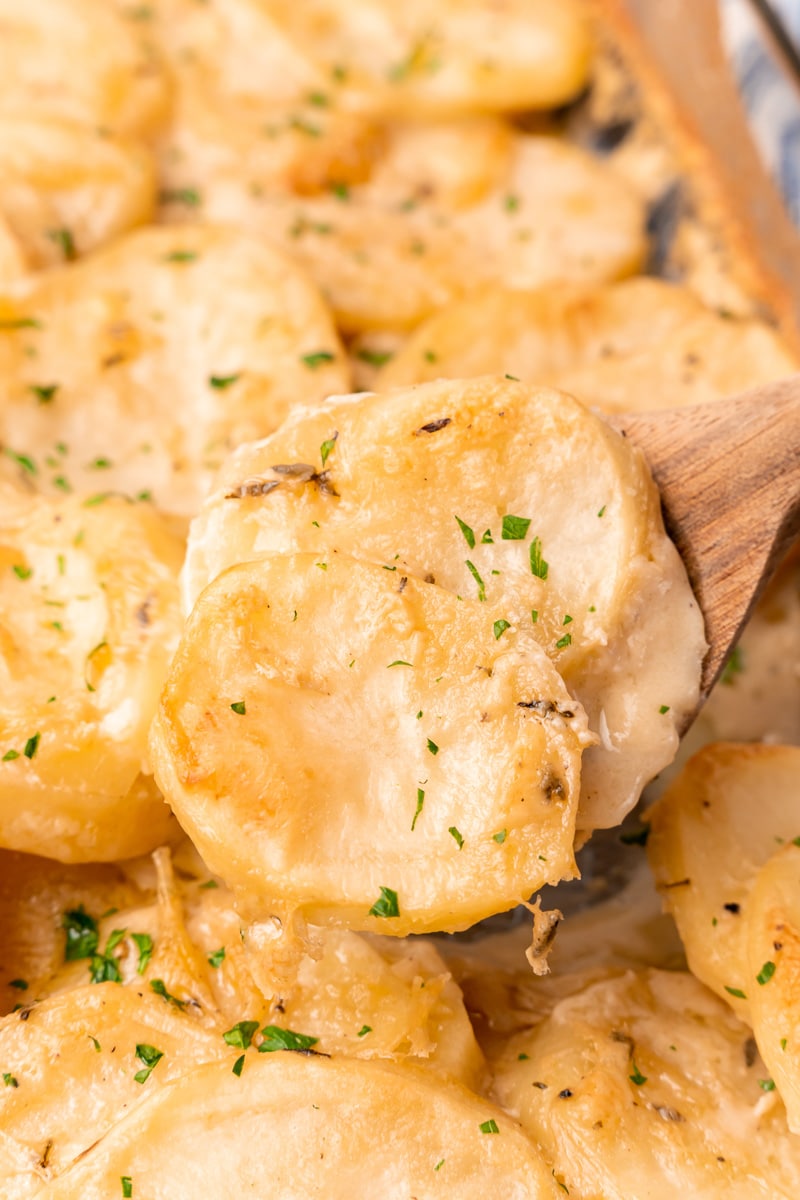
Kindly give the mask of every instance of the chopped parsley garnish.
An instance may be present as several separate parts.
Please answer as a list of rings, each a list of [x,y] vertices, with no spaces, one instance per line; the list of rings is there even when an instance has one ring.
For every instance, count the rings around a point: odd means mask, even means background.
[[[102,954],[95,953],[91,956],[89,965],[90,975],[90,982],[95,983],[109,982],[122,983],[122,978],[117,960],[112,953],[126,935],[126,929],[116,929],[110,934]]]
[[[331,453],[334,448],[339,433],[335,431],[332,437],[322,442],[320,448],[320,455],[323,468],[324,468]]]
[[[770,1078],[766,1079],[762,1079],[758,1080],[759,1087],[765,1092],[770,1092],[774,1091],[776,1086],[774,1080]]]
[[[572,637],[570,633],[567,633],[555,643],[556,649],[562,649],[571,644],[572,640]]]
[[[602,518],[604,515],[606,511],[606,505],[603,505],[597,513],[597,518]]]
[[[493,840],[498,844],[503,844],[507,837],[507,829],[502,829],[493,835]]]
[[[510,623],[504,619],[499,619],[494,622],[493,627],[494,637],[498,641],[505,631],[510,628]]]
[[[670,706],[666,705],[660,705],[659,712],[662,716],[670,711]]]
[[[13,572],[20,580],[24,581],[30,578],[32,574],[32,569],[19,564],[14,564],[12,568]]]
[[[134,1080],[143,1085],[149,1077],[155,1067],[163,1057],[163,1053],[150,1044],[137,1044],[135,1051],[136,1057],[146,1065],[134,1075]]]
[[[470,549],[474,549],[476,542],[474,531],[459,517],[455,514],[454,518],[458,525]]]
[[[28,473],[33,475],[37,474],[37,468],[32,458],[25,454],[17,452],[6,446],[4,450],[5,455]]]
[[[746,994],[740,989],[725,985],[725,990],[731,995],[737,998],[746,999]]]
[[[199,886],[201,890],[205,890],[214,889],[220,887],[216,880],[212,879],[209,879]]]
[[[220,390],[225,390],[239,380],[242,373],[238,372],[225,376],[210,375],[208,380],[209,384],[213,389]]]
[[[490,529],[487,528],[484,532],[481,538],[481,544],[494,544],[494,540]]]
[[[539,614],[537,609],[531,610],[531,615],[532,623],[537,623]]]
[[[59,388],[59,384],[52,384],[50,385],[29,385],[29,391],[33,393],[41,404],[46,404],[53,400]]]
[[[286,1050],[291,1051],[308,1051],[319,1042],[318,1038],[303,1034],[274,1025],[267,1025],[261,1031],[264,1039],[258,1047],[259,1053],[266,1053]]]
[[[525,518],[508,514],[503,517],[502,524],[502,540],[524,540],[527,534],[532,520]]]
[[[163,190],[160,195],[160,201],[163,203],[178,203],[183,204],[189,207],[198,207],[201,203],[201,197],[198,190],[191,187],[185,188]]]
[[[480,1124],[479,1127],[482,1134],[499,1134],[499,1127],[494,1119],[490,1119]]]
[[[374,350],[367,348],[360,348],[356,353],[356,358],[365,363],[376,368],[380,368],[387,363],[393,358],[393,353]]]
[[[25,979],[17,978],[9,981],[9,986],[18,990],[27,990],[29,986],[28,982]]]
[[[92,957],[97,951],[99,936],[97,922],[81,906],[77,909],[66,911],[62,917],[62,927],[65,931],[66,936],[65,953],[65,961],[73,961]]]
[[[758,983],[763,986],[769,982],[774,976],[776,968],[776,964],[772,961],[766,961],[759,972],[756,977]]]
[[[335,354],[330,351],[324,350],[313,352],[300,356],[304,365],[310,369],[314,370],[323,365],[335,361]]]
[[[38,732],[27,739],[23,751],[24,756],[29,759],[33,759],[37,752],[41,736],[42,735]]]
[[[219,968],[225,959],[226,954],[224,946],[219,948],[206,957],[208,962],[214,969]]]
[[[404,666],[413,667],[412,663],[405,660],[395,660],[387,665],[387,669],[400,665]]]
[[[232,1072],[235,1076],[240,1077],[242,1072],[245,1061],[245,1055],[243,1054],[238,1057],[233,1066]]]
[[[137,965],[137,973],[141,975],[143,974],[152,957],[154,946],[152,938],[148,933],[134,933],[130,935],[137,947],[139,954]]]
[[[448,830],[449,833],[453,838],[457,845],[459,850],[463,849],[464,842],[464,838],[455,826],[451,826]]]
[[[517,1057],[518,1061],[525,1061],[529,1060],[529,1055],[524,1052],[520,1052]]]
[[[19,752],[14,749],[10,749],[6,751],[2,757],[2,761],[5,762],[12,761],[19,758],[20,756]]]
[[[42,329],[42,323],[36,319],[29,317],[0,319],[0,330],[7,331],[12,331],[27,328]]]
[[[183,263],[192,262],[196,260],[198,256],[196,252],[184,250],[175,250],[163,256],[165,261],[175,263]]]
[[[741,647],[737,646],[732,650],[719,679],[722,685],[731,686],[734,684],[736,676],[744,671],[744,665]]]
[[[228,1045],[245,1051],[251,1045],[253,1037],[258,1029],[259,1021],[240,1021],[229,1030],[223,1033],[223,1039]]]
[[[438,362],[438,356],[436,352],[430,349],[424,350],[423,357],[427,362],[432,364]]]
[[[384,918],[389,918],[398,917],[400,913],[397,893],[388,887],[380,886],[380,896],[369,910],[369,915]]]
[[[337,200],[344,202],[350,201],[350,191],[348,185],[342,182],[335,182],[330,184],[330,190]]]
[[[98,457],[93,460],[88,464],[87,464],[90,469],[107,469],[112,467],[112,462],[110,459],[103,457]]]
[[[182,1010],[186,1005],[187,1002],[179,999],[170,993],[161,979],[152,979],[149,985],[152,991],[163,998],[167,1002]]]
[[[357,1034],[358,1038],[362,1038],[372,1031],[372,1027],[366,1024],[364,1024]]]
[[[544,581],[548,578],[549,565],[542,557],[542,545],[539,537],[535,537],[530,546],[530,568],[533,575]]]
[[[445,1162],[444,1157],[438,1161],[434,1167],[434,1171],[439,1171]]]
[[[427,740],[427,748],[432,755],[437,755],[439,751],[439,746],[429,738]]]
[[[424,805],[425,793],[422,788],[417,788],[417,801],[416,808],[412,822],[411,831],[414,832],[417,820],[421,813]]]
[[[573,619],[571,615],[565,614],[562,624],[565,626],[572,623]]]
[[[631,1059],[632,1072],[629,1076],[630,1081],[637,1086],[642,1086],[647,1082],[648,1078],[642,1074],[636,1064],[635,1060]]]
[[[61,251],[65,261],[73,261],[77,255],[73,236],[70,230],[63,228],[61,229],[49,230],[47,233],[48,238],[58,246]]]
[[[230,705],[231,710],[238,715],[246,716],[246,703],[243,699],[242,701],[235,702]]]
[[[466,565],[473,577],[478,587],[478,599],[482,602],[486,600],[485,584],[474,564],[470,560],[466,560]]]
[[[93,1045],[96,1052],[100,1053],[102,1048],[98,1039],[92,1035],[88,1035]]]
[[[5,1085],[14,1088],[18,1088],[18,1081],[14,1075],[10,1073],[4,1072],[2,1077]]]
[[[123,1200],[131,1200],[133,1193],[133,1189],[132,1178],[128,1176],[120,1176]]]

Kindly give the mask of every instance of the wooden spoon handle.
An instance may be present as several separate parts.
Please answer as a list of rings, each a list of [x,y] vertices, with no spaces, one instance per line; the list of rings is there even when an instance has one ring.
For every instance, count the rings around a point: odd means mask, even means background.
[[[657,413],[615,415],[609,422],[644,452],[661,494],[666,527],[681,554],[705,619],[709,650],[704,661],[701,691],[704,699],[717,678],[761,590],[800,529],[800,374],[720,402]]]

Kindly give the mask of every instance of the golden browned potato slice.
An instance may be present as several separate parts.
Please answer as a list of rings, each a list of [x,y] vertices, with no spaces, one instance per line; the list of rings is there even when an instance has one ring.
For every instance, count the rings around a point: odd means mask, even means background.
[[[586,82],[591,49],[584,15],[575,0],[511,0],[500,7],[486,0],[439,0],[434,9],[422,0],[410,0],[401,7],[389,0],[307,0],[300,6],[283,0],[268,0],[267,7],[296,43],[334,83],[339,102],[398,115],[433,115],[556,107],[575,96]]]
[[[120,133],[150,134],[163,117],[167,100],[166,78],[146,38],[143,23],[126,19],[104,0],[28,0],[23,5],[16,0],[0,0],[0,113],[27,116],[51,115],[77,120],[93,128],[101,127]]]
[[[702,748],[648,813],[651,826],[647,852],[665,902],[677,922],[691,970],[747,1020],[752,1020],[750,1004],[760,987],[747,961],[747,927],[751,890],[759,870],[783,844],[800,835],[800,748],[760,744],[742,745],[720,743]]]
[[[525,1198],[555,1200],[559,1193],[548,1166],[520,1127],[495,1106],[464,1089],[408,1067],[284,1052],[261,1057],[249,1050],[239,1079],[225,1063],[206,1065],[155,1092],[71,1168],[52,1182],[46,1194],[56,1200],[104,1200],[119,1193],[121,1177],[130,1179],[134,1194],[158,1200],[172,1200],[202,1191],[213,1196],[254,1194],[269,1200],[309,1200],[314,1195],[336,1200],[379,1194],[389,1200],[413,1196],[421,1200],[449,1194],[468,1200]]]
[[[493,284],[532,289],[557,283],[598,284],[632,273],[641,265],[645,253],[644,206],[636,193],[609,168],[580,149],[550,137],[516,136],[510,155],[494,125],[470,126],[461,134],[457,125],[440,127],[439,132],[409,130],[396,135],[387,152],[386,169],[376,168],[373,182],[351,187],[333,183],[330,194],[291,197],[267,190],[221,185],[205,197],[205,212],[209,219],[239,223],[277,242],[308,269],[331,302],[340,325],[348,331],[409,329],[467,291]],[[440,169],[411,169],[403,163],[427,152],[437,136],[443,154]],[[488,152],[470,155],[467,148],[484,144]]]
[[[0,116],[0,207],[33,268],[56,265],[73,258],[152,218],[156,193],[154,161],[150,153],[138,143],[123,140],[78,123],[48,117]]]
[[[0,303],[0,439],[34,465],[21,474],[42,491],[145,493],[163,510],[184,517],[194,514],[222,457],[239,442],[271,432],[298,401],[314,401],[348,386],[349,371],[326,307],[304,274],[271,248],[235,232],[198,226],[178,229],[159,228],[137,231],[85,260],[18,285]]]
[[[748,899],[746,922],[746,957],[750,979],[748,995],[754,1033],[760,1050],[787,1110],[788,1124],[794,1133],[800,1132],[800,995],[797,988],[800,968],[800,842],[796,839],[773,855],[758,873]],[[800,771],[795,781],[799,792],[800,788]]]
[[[559,387],[610,411],[644,411],[709,401],[789,374],[797,368],[796,360],[774,331],[760,321],[729,318],[707,310],[689,290],[654,279],[636,278],[591,291],[562,288],[536,292],[493,289],[474,294],[433,316],[413,334],[379,376],[379,387],[421,382],[445,376],[460,377],[506,372],[538,384]]]
[[[391,934],[459,928],[514,905],[541,885],[574,875],[572,848],[582,749],[591,742],[582,709],[569,696],[556,670],[521,620],[504,621],[502,607],[463,600],[394,567],[355,561],[332,546],[313,554],[283,555],[233,567],[211,585],[195,606],[168,679],[150,739],[158,780],[206,863],[247,900],[256,913],[301,911],[310,921]]]
[[[702,1200],[796,1197],[800,1188],[800,1147],[788,1130],[782,1104],[766,1090],[770,1081],[746,1026],[688,973],[651,970],[597,983],[558,1004],[551,1015],[534,1031],[512,1039],[494,1065],[497,1095],[502,1105],[515,1113],[553,1166],[557,1177],[577,1200],[671,1200],[680,1193]]]
[[[132,506],[117,498],[52,500],[23,494],[4,484],[0,496],[0,840],[2,846],[72,862],[126,857],[152,849],[170,833],[169,812],[149,776],[146,737],[155,702],[181,628],[177,581],[182,547],[149,506]]]
[[[485,599],[496,618],[536,637],[585,708],[602,742],[585,755],[579,829],[616,824],[636,800],[642,786],[674,756],[680,719],[694,706],[703,647],[702,622],[677,554],[663,531],[657,494],[641,458],[603,422],[571,398],[507,380],[483,379],[464,382],[444,381],[404,391],[335,399],[286,423],[271,439],[238,450],[225,465],[217,489],[192,527],[184,579],[187,610],[209,581],[231,564],[268,554],[333,549],[396,569],[396,575],[430,579],[465,599]]]

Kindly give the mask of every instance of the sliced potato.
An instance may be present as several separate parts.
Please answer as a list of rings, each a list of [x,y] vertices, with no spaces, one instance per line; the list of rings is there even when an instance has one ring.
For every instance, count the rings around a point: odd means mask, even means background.
[[[364,182],[331,180],[329,193],[290,196],[268,186],[251,186],[251,175],[242,185],[225,175],[203,195],[205,215],[212,220],[240,224],[276,242],[307,268],[330,300],[339,324],[348,331],[408,330],[467,291],[491,285],[532,288],[558,283],[596,285],[629,274],[641,266],[646,248],[644,203],[608,166],[578,148],[554,138],[516,135],[509,151],[502,125],[474,123],[442,125],[437,130],[400,129],[390,133],[384,155]],[[418,165],[438,142],[441,162],[433,169]]]
[[[749,1006],[754,1032],[759,1048],[786,1108],[789,1127],[796,1134],[800,1132],[800,993],[797,988],[800,977],[800,849],[796,839],[769,859],[758,873],[748,898],[746,921],[746,960],[749,971]]]
[[[153,217],[156,192],[154,158],[141,144],[120,139],[75,122],[46,117],[0,114],[0,207],[33,268],[57,265],[98,246]]]
[[[721,743],[705,747],[696,754],[647,815],[652,824],[647,852],[666,905],[676,920],[691,970],[747,1020],[753,1020],[749,1005],[758,986],[748,965],[746,943],[750,893],[759,870],[784,843],[800,835],[800,748],[762,744],[740,745]]]
[[[127,20],[104,0],[28,0],[24,5],[15,0],[0,0],[0,113],[27,116],[54,115],[122,133],[150,134],[163,118],[167,101],[166,79],[145,35],[143,22]]]
[[[23,276],[29,268],[22,246],[18,238],[12,230],[6,216],[0,210],[0,287],[4,287]]]
[[[18,454],[31,458],[36,471],[23,471],[26,481],[45,491],[146,493],[164,511],[184,517],[194,514],[222,457],[238,442],[273,431],[297,401],[312,401],[348,386],[349,372],[325,305],[303,274],[273,249],[233,231],[196,226],[178,229],[158,228],[136,231],[86,260],[20,284],[0,302],[0,438]],[[64,453],[48,454],[54,442],[66,446]]]
[[[46,1194],[54,1200],[104,1200],[118,1193],[121,1176],[131,1179],[134,1192],[159,1200],[171,1200],[201,1191],[211,1195],[252,1194],[276,1199],[322,1196],[334,1200],[378,1194],[392,1200],[414,1196],[421,1200],[449,1193],[470,1200],[492,1196],[555,1200],[559,1192],[539,1152],[514,1122],[493,1105],[463,1089],[407,1067],[283,1052],[261,1057],[249,1051],[240,1078],[234,1076],[226,1063],[210,1064],[156,1092],[87,1153],[81,1161],[51,1183]]]
[[[284,0],[268,0],[267,8],[303,51],[315,60],[334,84],[338,102],[397,115],[436,115],[555,107],[574,97],[586,82],[590,57],[590,44],[584,15],[575,0],[510,0],[499,9],[488,0],[439,0],[434,10],[422,0],[412,0],[401,7],[388,0],[312,0],[296,6]]]
[[[146,740],[153,709],[181,628],[177,581],[182,546],[151,509],[109,497],[101,503],[45,499],[20,493],[5,485],[0,494],[0,846],[40,854],[66,862],[107,860],[143,853],[170,836],[169,811],[150,778]]]
[[[503,1106],[518,1114],[522,1125],[537,1142],[571,1196],[583,1200],[672,1200],[678,1191],[703,1200],[795,1197],[800,1187],[800,1148],[788,1130],[782,1106],[758,1086],[767,1074],[747,1030],[722,1003],[687,973],[650,970],[596,983],[562,1002],[536,1030],[511,1040],[494,1065],[497,1095]]]
[[[299,413],[268,440],[241,448],[224,465],[217,490],[192,526],[184,578],[187,610],[210,580],[231,564],[274,553],[322,551],[330,547],[436,583],[469,600],[484,596],[498,618],[533,634],[550,655],[603,741],[585,755],[579,829],[616,824],[636,800],[643,785],[674,756],[680,719],[694,706],[703,647],[702,622],[677,554],[663,532],[657,494],[641,458],[603,422],[569,397],[503,379],[444,381],[404,391],[334,399],[314,411]],[[324,452],[324,479],[315,478],[312,466],[288,475],[284,465],[317,463]],[[510,519],[509,538],[502,537],[504,519]]]
[[[460,377],[507,372],[532,382],[561,388],[609,411],[647,411],[709,401],[789,374],[798,367],[795,359],[774,331],[760,321],[729,318],[707,310],[689,290],[655,279],[637,278],[590,291],[561,288],[531,292],[498,288],[474,294],[429,319],[409,339],[379,376],[379,387],[422,382],[444,376]]]
[[[333,548],[328,553],[276,556],[231,568],[205,591],[192,613],[153,724],[151,747],[160,784],[206,862],[259,912],[300,910],[310,921],[398,934],[463,927],[517,903],[541,885],[574,874],[572,851],[581,751],[590,741],[584,716],[528,630],[509,625],[502,638],[493,623],[502,610],[465,600],[390,568],[357,562]]]

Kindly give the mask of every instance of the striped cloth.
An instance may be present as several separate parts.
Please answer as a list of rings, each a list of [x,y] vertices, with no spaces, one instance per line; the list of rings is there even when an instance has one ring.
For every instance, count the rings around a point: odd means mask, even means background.
[[[800,227],[800,89],[792,84],[777,67],[763,36],[762,28],[748,0],[719,0],[723,37],[741,89],[754,137],[762,158],[781,191],[794,222]],[[773,10],[800,52],[800,0],[770,0]]]

